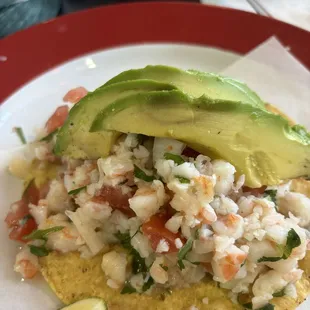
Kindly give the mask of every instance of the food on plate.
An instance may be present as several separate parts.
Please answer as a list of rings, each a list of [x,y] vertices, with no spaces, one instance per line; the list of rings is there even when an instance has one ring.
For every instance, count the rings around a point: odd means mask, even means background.
[[[70,108],[66,105],[59,107],[47,122],[42,136],[25,147],[31,159],[13,160],[9,172],[25,180],[25,188],[21,199],[12,204],[5,221],[10,229],[9,238],[23,243],[16,257],[14,268],[24,279],[31,279],[41,272],[51,288],[69,309],[171,309],[260,309],[295,309],[310,293],[309,233],[310,217],[310,182],[306,178],[309,174],[310,136],[303,127],[291,124],[273,108],[263,105],[260,98],[243,84],[231,79],[194,71],[186,71],[164,66],[150,66],[122,73],[91,93],[79,88],[70,91],[64,98],[77,104]]]

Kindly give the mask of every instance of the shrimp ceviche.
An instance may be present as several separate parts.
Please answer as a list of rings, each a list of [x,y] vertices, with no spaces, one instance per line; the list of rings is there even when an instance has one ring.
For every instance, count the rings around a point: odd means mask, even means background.
[[[90,94],[83,86],[72,90],[64,96],[64,102],[47,121],[36,141],[26,144],[24,157],[13,158],[8,170],[25,181],[23,196],[11,205],[5,221],[9,229],[9,238],[21,244],[13,269],[28,281],[41,272],[61,300],[67,304],[91,297],[103,299],[107,309],[261,309],[293,309],[308,296],[309,290],[307,255],[310,237],[310,182],[305,178],[309,173],[307,154],[310,150],[310,136],[302,126],[293,126],[274,110],[270,111],[257,95],[241,82],[211,74],[194,71],[185,71],[163,66],[150,66],[143,69],[125,71]]]

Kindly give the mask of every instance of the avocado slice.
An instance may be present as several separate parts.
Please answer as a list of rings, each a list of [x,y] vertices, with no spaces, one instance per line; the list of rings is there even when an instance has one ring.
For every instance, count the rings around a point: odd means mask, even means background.
[[[120,133],[112,132],[98,132],[90,133],[89,129],[95,117],[98,113],[112,102],[118,99],[123,98],[129,95],[151,91],[168,90],[175,89],[173,85],[149,80],[136,80],[117,83],[104,88],[100,88],[89,94],[76,104],[73,107],[70,111],[68,118],[57,134],[56,144],[54,150],[54,154],[62,156],[67,156],[71,158],[94,159],[108,155],[112,146]]]
[[[239,81],[212,73],[207,73],[194,70],[189,70],[185,71],[172,67],[160,65],[155,66],[147,66],[141,69],[136,69],[125,71],[111,79],[102,86],[104,87],[116,83],[129,80],[144,79],[149,79],[171,84],[175,86],[180,90],[189,95],[197,98],[203,95],[205,95],[213,99],[220,99],[236,101],[240,101],[246,103],[265,109],[263,101],[259,98],[257,94],[247,87],[247,85]]]
[[[246,185],[254,188],[269,185],[277,184],[282,180],[310,174],[310,164],[309,160],[310,152],[310,135],[300,126],[291,127],[283,117],[247,104],[222,100],[214,100],[204,97],[194,99],[177,90],[162,92],[153,92],[137,94],[115,102],[99,113],[92,125],[91,131],[114,130],[126,133],[137,133],[159,137],[171,137],[184,142],[201,153],[210,155],[214,158],[222,158],[232,163],[236,168],[239,174],[246,174]]]

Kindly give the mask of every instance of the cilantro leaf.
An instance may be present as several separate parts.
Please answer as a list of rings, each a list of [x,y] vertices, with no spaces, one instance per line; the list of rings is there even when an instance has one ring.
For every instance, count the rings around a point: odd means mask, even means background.
[[[160,266],[163,270],[168,271],[168,266],[166,266],[162,264],[160,264]]]
[[[301,245],[301,241],[299,236],[293,228],[291,228],[288,233],[287,238],[286,244],[283,248],[283,253],[281,257],[266,257],[264,256],[257,261],[259,262],[274,262],[278,261],[282,259],[286,260],[291,254],[293,249]]]
[[[139,166],[134,165],[134,175],[135,177],[143,180],[147,182],[153,182],[151,181],[155,180],[154,176],[150,176],[146,174],[143,170],[138,167]]]
[[[23,237],[22,239],[25,240],[35,240],[39,239],[43,240],[47,240],[47,236],[51,233],[53,233],[61,230],[65,227],[63,226],[57,226],[42,230],[35,230],[29,234]]]
[[[293,228],[292,227],[288,233],[286,244],[285,249],[284,247],[283,259],[287,259],[291,254],[294,247],[295,248],[301,245],[301,240],[299,236]]]
[[[259,259],[258,260],[259,264],[261,262],[274,262],[278,261],[282,259],[282,257],[266,257],[264,256]]]
[[[40,247],[32,245],[28,245],[30,249],[30,252],[35,255],[39,257],[43,257],[48,255],[49,254],[49,250],[44,246],[40,246]]]
[[[154,283],[154,281],[152,277],[150,276],[147,282],[144,283],[142,289],[143,292],[147,291]]]
[[[130,255],[132,255],[132,270],[134,274],[137,274],[141,272],[146,272],[148,269],[145,263],[145,259],[140,256],[139,252],[135,249],[133,247],[131,244],[131,238],[129,233],[125,233],[117,232],[115,235],[116,237],[120,242],[123,247],[128,250]]]
[[[178,165],[180,165],[184,163],[185,162],[183,158],[180,156],[175,154],[169,153],[165,153],[164,156],[165,159],[168,160],[172,160]]]
[[[193,241],[192,239],[188,239],[184,246],[180,249],[177,256],[178,258],[178,265],[181,270],[185,268],[183,261],[186,257],[186,256],[191,249],[192,249]]]
[[[181,183],[186,184],[190,183],[190,180],[186,178],[179,176],[175,176],[180,182]]]
[[[283,289],[279,291],[274,293],[273,296],[274,297],[281,297],[285,296],[285,288],[283,288]]]
[[[276,200],[277,190],[266,190],[265,193],[266,195],[270,196],[271,200],[276,204]]]
[[[136,292],[136,289],[131,285],[130,281],[126,281],[124,286],[121,292],[119,293],[124,294],[131,294]]]
[[[148,269],[145,263],[145,259],[141,257],[138,251],[133,248],[132,248],[131,252],[130,252],[133,257],[132,266],[132,270],[134,274],[137,274],[141,272],[146,272]]]
[[[79,193],[81,191],[87,188],[87,186],[82,186],[84,187],[77,188],[68,192],[69,195],[75,195]]]
[[[21,127],[15,127],[14,126],[13,131],[16,133],[20,140],[22,144],[27,144],[23,131]]]

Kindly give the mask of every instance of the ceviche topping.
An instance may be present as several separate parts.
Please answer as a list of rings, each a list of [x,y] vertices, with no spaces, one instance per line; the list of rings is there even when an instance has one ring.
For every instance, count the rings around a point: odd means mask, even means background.
[[[120,137],[113,147],[112,155],[96,160],[74,160],[63,157],[58,159],[57,176],[48,182],[48,189],[43,193],[33,180],[29,182],[22,198],[11,206],[6,222],[11,229],[10,238],[26,243],[16,258],[15,269],[25,278],[32,278],[39,269],[39,257],[48,255],[50,251],[65,253],[77,250],[84,259],[102,253],[101,267],[107,278],[108,285],[124,294],[148,292],[157,288],[166,289],[185,287],[198,282],[209,275],[223,288],[230,290],[233,295],[247,294],[249,302],[242,305],[246,308],[271,310],[269,301],[274,297],[297,294],[293,284],[300,279],[303,272],[298,266],[298,261],[305,257],[310,235],[305,228],[310,224],[310,215],[304,216],[305,209],[310,203],[310,199],[303,194],[293,192],[290,181],[271,188],[251,189],[244,186],[244,175],[237,176],[235,167],[225,160],[212,160],[206,156],[194,153],[195,157],[187,156],[189,150],[182,142],[165,138],[145,137],[141,140],[137,134],[128,134]],[[44,168],[52,157],[53,138],[35,143],[37,158]],[[43,160],[37,150],[43,147],[47,149]],[[168,143],[175,146],[172,152],[165,152]]]

